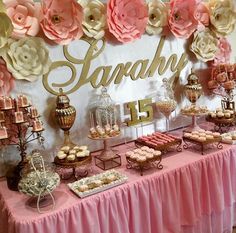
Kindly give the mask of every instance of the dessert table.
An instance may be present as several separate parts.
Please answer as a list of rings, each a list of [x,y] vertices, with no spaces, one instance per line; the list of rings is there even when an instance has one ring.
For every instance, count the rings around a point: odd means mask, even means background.
[[[71,192],[64,182],[54,192],[56,206],[54,210],[43,214],[38,214],[36,209],[32,209],[26,205],[28,197],[24,195],[7,189],[6,181],[0,181],[0,233],[82,233],[230,233],[236,219],[236,150],[235,146],[224,145],[224,150],[212,150],[203,156],[199,152],[188,150],[181,152],[172,152],[162,159],[163,170],[152,169],[144,172],[142,178],[138,171],[126,168],[125,163],[117,170],[129,177],[128,182],[122,185],[100,193],[81,199]],[[115,148],[120,154],[132,145],[127,144]]]

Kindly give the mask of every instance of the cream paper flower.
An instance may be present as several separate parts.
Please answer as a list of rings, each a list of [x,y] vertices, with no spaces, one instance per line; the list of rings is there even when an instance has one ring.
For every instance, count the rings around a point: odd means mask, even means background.
[[[83,31],[87,36],[91,38],[100,39],[104,36],[105,32],[106,20],[106,10],[105,5],[98,0],[80,0],[79,3],[83,8],[83,12],[84,14],[82,23]]]
[[[13,26],[11,21],[9,17],[8,17],[6,13],[2,12],[0,12],[0,49],[4,47],[6,44],[8,39],[11,35],[13,30]]]
[[[163,27],[167,25],[168,9],[166,5],[160,0],[153,0],[148,3],[148,21],[146,29],[146,32],[151,35],[158,34],[162,33]]]
[[[218,50],[218,40],[210,30],[206,28],[205,30],[201,31],[195,31],[193,41],[190,47],[190,50],[195,54],[198,59],[204,62],[206,62],[214,59],[215,55]]]
[[[12,39],[8,39],[6,46],[0,52],[0,56],[2,56],[6,63],[8,69],[13,75],[17,79],[24,79],[30,81],[34,81],[38,79],[42,75],[48,72],[50,67],[51,63],[49,56],[49,52],[45,46],[44,42],[41,38],[33,37],[26,37],[16,41]]]
[[[210,20],[212,25],[212,30],[218,35],[226,36],[227,35],[231,33],[234,29],[234,28],[236,21],[236,13],[234,10],[234,5],[232,0],[210,0],[208,5],[209,7],[210,16]]]

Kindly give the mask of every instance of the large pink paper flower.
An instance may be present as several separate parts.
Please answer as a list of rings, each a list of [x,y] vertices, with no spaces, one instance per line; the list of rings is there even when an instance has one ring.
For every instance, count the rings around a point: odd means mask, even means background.
[[[199,26],[200,26],[204,27],[209,25],[210,19],[209,10],[205,4],[201,2],[197,5],[197,6],[194,12],[194,16],[195,18],[198,22]]]
[[[231,46],[227,39],[225,38],[221,38],[220,40],[219,38],[218,47],[219,49],[215,56],[214,61],[214,65],[225,64],[229,63],[230,61],[230,56],[232,51]]]
[[[42,0],[42,10],[44,18],[41,22],[41,26],[43,30],[45,35],[51,40],[58,44],[65,45],[76,39],[79,39],[83,34],[82,25],[83,15],[83,11],[81,6],[74,0]]]
[[[40,27],[39,24],[40,8],[40,4],[36,2],[35,4],[33,0],[4,0],[4,2],[6,6],[6,11],[12,22],[13,26],[13,30],[12,37],[18,39],[23,37],[27,35],[28,36],[36,36],[39,31]]]
[[[171,0],[170,3],[170,12],[168,21],[171,32],[177,37],[187,39],[191,36],[193,32],[197,29],[198,23],[194,16],[194,12],[196,8],[197,4],[196,0]]]
[[[9,95],[14,86],[14,79],[12,75],[8,70],[5,62],[1,57],[0,60],[0,95]]]
[[[107,8],[107,17],[109,30],[119,41],[123,43],[130,42],[141,37],[141,36],[145,31],[146,26],[148,18],[148,9],[144,1],[145,0],[109,0]]]

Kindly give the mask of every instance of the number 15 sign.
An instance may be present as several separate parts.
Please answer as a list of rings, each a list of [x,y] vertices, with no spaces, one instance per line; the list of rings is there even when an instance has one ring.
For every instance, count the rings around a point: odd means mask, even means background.
[[[127,103],[127,107],[129,110],[130,114],[130,118],[127,122],[128,127],[129,126],[133,126],[139,124],[143,122],[149,122],[153,120],[153,111],[152,102],[152,98],[146,98],[148,99],[137,100],[139,101],[134,101]]]

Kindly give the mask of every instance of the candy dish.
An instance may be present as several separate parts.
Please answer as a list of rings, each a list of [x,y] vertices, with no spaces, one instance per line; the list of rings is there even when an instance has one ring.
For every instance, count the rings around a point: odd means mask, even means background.
[[[122,184],[126,182],[128,178],[128,177],[122,174],[117,171],[112,169],[112,170],[107,171],[90,177],[84,178],[78,181],[73,182],[68,184],[69,188],[77,195],[81,198],[82,198],[101,192],[114,187]]]

